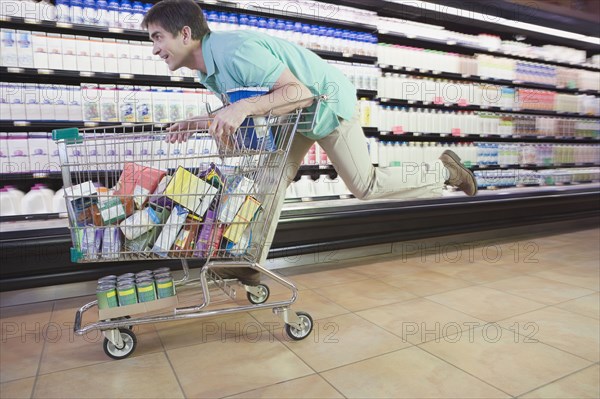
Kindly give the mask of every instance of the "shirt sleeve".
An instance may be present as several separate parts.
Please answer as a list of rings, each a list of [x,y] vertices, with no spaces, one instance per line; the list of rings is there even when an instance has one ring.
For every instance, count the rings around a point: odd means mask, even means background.
[[[265,87],[271,90],[274,85],[284,71],[286,67],[284,63],[272,54],[272,52],[267,48],[254,41],[246,41],[237,49],[231,61],[233,69],[232,74],[242,87]]]

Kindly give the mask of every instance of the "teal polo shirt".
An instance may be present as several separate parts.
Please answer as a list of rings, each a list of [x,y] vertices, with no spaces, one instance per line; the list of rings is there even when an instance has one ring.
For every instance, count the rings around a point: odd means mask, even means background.
[[[227,31],[223,32],[211,32],[202,39],[202,50],[207,74],[198,71],[200,82],[210,90],[218,94],[223,94],[231,90],[246,87],[267,87],[270,91],[286,67],[315,95],[328,95],[327,101],[321,104],[312,132],[302,132],[302,134],[312,139],[318,140],[328,135],[340,124],[339,118],[347,120],[352,118],[357,100],[355,87],[344,74],[311,51],[291,42],[254,31]],[[314,112],[315,104],[308,109]]]

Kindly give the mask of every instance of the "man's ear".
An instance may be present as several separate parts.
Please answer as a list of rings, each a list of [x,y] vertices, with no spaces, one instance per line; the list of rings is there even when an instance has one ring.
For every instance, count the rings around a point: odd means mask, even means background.
[[[188,26],[184,26],[181,31],[182,36],[184,43],[184,44],[188,44],[192,39],[191,28]]]

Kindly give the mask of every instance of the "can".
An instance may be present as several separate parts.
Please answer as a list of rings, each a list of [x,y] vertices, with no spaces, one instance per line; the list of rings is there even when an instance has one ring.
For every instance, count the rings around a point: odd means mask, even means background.
[[[153,278],[153,273],[150,271],[143,271],[135,274],[135,279],[144,278]]]
[[[113,308],[119,306],[117,298],[117,291],[114,285],[102,285],[98,284],[96,291],[96,294],[98,302],[98,308],[101,309]]]
[[[117,281],[117,276],[115,275],[109,275],[103,277],[98,280],[98,283],[105,282],[113,282],[113,283]]]
[[[165,278],[161,278],[156,280],[156,286],[158,298],[165,298],[170,297],[175,295],[175,289],[174,282],[172,277],[167,277]]]
[[[154,275],[154,279],[157,280],[167,278],[172,278],[172,276],[170,272],[162,272],[164,273],[156,274]]]
[[[152,279],[143,279],[137,281],[136,285],[138,297],[139,302],[147,302],[151,301],[156,300],[155,283]]]
[[[161,267],[153,270],[154,275],[165,273],[170,273],[170,268],[168,267]]]
[[[117,281],[121,281],[126,279],[130,279],[135,277],[135,274],[133,273],[126,273],[119,276],[118,275]]]
[[[119,284],[117,288],[118,299],[119,301],[119,306],[123,306],[130,305],[137,303],[138,301],[135,285],[128,282],[123,284]]]

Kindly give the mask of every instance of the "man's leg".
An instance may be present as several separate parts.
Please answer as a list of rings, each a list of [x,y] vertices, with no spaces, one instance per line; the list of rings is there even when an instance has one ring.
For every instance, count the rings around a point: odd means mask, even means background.
[[[338,174],[355,197],[366,200],[373,199],[430,198],[441,196],[444,183],[448,177],[447,172],[440,160],[432,160],[428,163],[419,164],[415,163],[401,163],[401,167],[374,167],[371,162],[364,134],[359,122],[360,112],[356,108],[354,117],[350,120],[342,120],[340,126],[330,134],[317,142],[324,148],[332,162]]]

